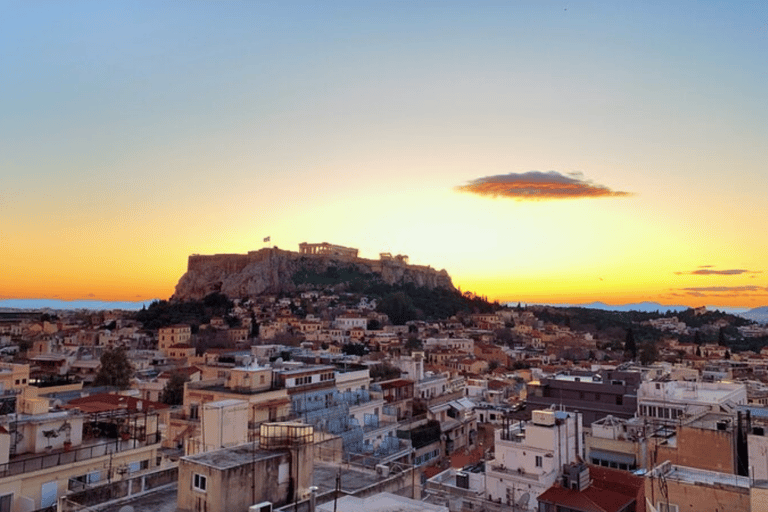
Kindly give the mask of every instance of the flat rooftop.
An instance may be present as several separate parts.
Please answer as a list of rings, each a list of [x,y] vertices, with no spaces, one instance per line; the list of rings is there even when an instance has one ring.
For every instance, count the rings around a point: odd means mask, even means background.
[[[701,485],[726,485],[749,489],[750,485],[750,481],[749,477],[704,470],[681,466],[675,466],[673,465],[671,469],[665,476],[667,480],[674,480],[687,483]]]
[[[313,485],[318,487],[318,494],[334,490],[336,485],[336,479],[340,472],[341,478],[340,482],[342,492],[352,494],[360,490],[368,487],[384,479],[374,471],[358,468],[341,463],[337,464],[318,461],[314,461],[313,481]]]
[[[317,512],[331,512],[335,510],[338,512],[358,512],[362,511],[369,512],[448,512],[448,508],[444,506],[432,504],[386,492],[384,492],[365,498],[359,498],[351,496],[346,496],[338,500],[335,505],[333,501],[317,506]]]
[[[127,506],[132,506],[134,511],[171,512],[176,512],[177,506],[178,486],[176,482],[133,497],[87,508],[86,510],[102,512],[119,512]]]
[[[249,464],[257,460],[270,459],[268,458],[279,457],[290,451],[286,450],[265,450],[253,445],[253,443],[249,443],[234,447],[221,449],[183,457],[181,460],[187,460],[219,470],[225,470]]]

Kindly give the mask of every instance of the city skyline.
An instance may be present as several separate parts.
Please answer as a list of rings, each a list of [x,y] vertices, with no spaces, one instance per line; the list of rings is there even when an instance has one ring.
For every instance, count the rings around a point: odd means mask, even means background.
[[[759,2],[698,4],[524,2],[306,3],[266,4],[239,2],[110,5],[95,2],[39,3],[10,2],[0,26],[0,54],[4,63],[0,163],[0,298],[44,298],[136,301],[170,297],[190,254],[243,253],[269,245],[296,251],[300,242],[328,242],[359,248],[363,257],[376,258],[379,252],[408,253],[411,262],[448,270],[456,286],[501,302],[618,304],[651,301],[668,304],[756,307],[768,304],[765,161],[767,154],[768,7]]]

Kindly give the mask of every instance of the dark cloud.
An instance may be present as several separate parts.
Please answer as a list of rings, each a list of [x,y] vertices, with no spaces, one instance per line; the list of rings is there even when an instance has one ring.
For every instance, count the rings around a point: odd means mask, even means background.
[[[705,266],[698,269],[699,270],[687,271],[679,271],[674,273],[677,275],[730,275],[753,274],[758,274],[763,272],[744,269],[732,269],[720,270],[712,269],[711,266]]]
[[[764,287],[752,285],[746,285],[742,286],[721,286],[699,287],[694,287],[682,288],[681,290],[689,292],[711,293],[712,292],[716,293],[725,292],[764,292],[768,291],[768,287]]]
[[[564,175],[554,171],[545,172],[532,171],[525,173],[512,173],[504,175],[489,176],[473,180],[464,185],[454,187],[457,191],[473,193],[484,196],[512,198],[521,201],[531,201],[561,199],[602,197],[619,197],[633,195],[628,192],[614,191],[607,187],[584,179],[582,173],[571,173]]]
[[[672,293],[679,292],[685,296],[703,298],[736,298],[755,297],[764,298],[768,297],[768,286],[744,285],[742,286],[719,286],[689,287],[677,289]]]

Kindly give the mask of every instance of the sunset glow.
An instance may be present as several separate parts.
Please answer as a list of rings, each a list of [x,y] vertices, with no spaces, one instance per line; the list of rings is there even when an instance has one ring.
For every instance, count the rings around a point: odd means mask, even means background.
[[[768,172],[768,74],[768,9],[764,3],[706,4],[695,2],[647,3],[352,2],[294,3],[228,2],[140,3],[80,2],[46,3],[12,2],[0,22],[0,50],[3,121],[0,126],[0,298],[139,300],[170,297],[190,254],[243,253],[269,245],[297,251],[299,242],[329,242],[359,248],[362,257],[376,258],[380,252],[408,254],[412,263],[448,269],[456,286],[499,301],[564,303],[656,301],[665,304],[755,307],[768,304]]]

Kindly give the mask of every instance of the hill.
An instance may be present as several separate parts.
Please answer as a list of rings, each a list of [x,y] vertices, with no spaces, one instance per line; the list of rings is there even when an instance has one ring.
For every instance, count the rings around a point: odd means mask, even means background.
[[[254,297],[265,294],[289,293],[303,290],[332,288],[338,291],[361,291],[375,283],[400,286],[411,285],[419,288],[455,290],[450,277],[444,269],[439,271],[427,266],[409,265],[401,261],[389,259],[373,260],[341,255],[321,254],[305,254],[272,248],[241,254],[194,255],[189,257],[187,272],[179,280],[172,300],[199,300],[212,293],[221,293],[230,298]]]

